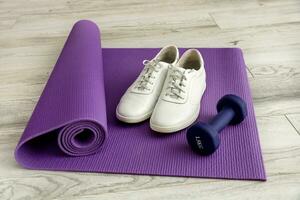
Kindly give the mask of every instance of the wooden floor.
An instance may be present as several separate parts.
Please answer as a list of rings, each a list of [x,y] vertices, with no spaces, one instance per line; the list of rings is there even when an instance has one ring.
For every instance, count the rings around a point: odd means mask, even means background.
[[[128,1],[114,0],[110,1],[88,0],[0,0],[0,199],[42,199],[154,199],[223,199],[300,199],[300,0],[295,0],[180,0]],[[75,21],[82,18],[94,20],[100,27],[102,34],[102,43],[104,47],[160,47],[171,43],[183,47],[239,47],[243,49],[247,66],[256,112],[264,160],[268,178],[267,182],[221,180],[213,179],[120,175],[89,173],[73,173],[23,170],[15,161],[13,154],[14,149],[53,67],[70,29]]]

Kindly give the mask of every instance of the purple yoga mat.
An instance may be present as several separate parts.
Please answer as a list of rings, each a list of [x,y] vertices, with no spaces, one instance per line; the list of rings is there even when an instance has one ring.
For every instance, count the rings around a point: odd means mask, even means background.
[[[148,120],[138,124],[127,124],[119,122],[115,116],[115,109],[122,95],[128,87],[132,83],[143,68],[142,60],[153,58],[159,50],[146,48],[120,49],[114,49],[100,48],[100,34],[96,25],[89,21],[79,21],[74,26],[23,134],[16,148],[15,157],[18,163],[27,168],[34,169],[118,173],[173,176],[266,180],[252,101],[245,66],[241,50],[234,48],[200,48],[206,65],[207,79],[207,87],[203,100],[199,120],[207,121],[213,117],[216,113],[215,105],[222,96],[229,93],[241,96],[247,103],[249,112],[248,116],[242,124],[225,128],[220,135],[221,144],[218,150],[210,156],[200,156],[192,152],[186,141],[186,130],[171,134],[159,134],[150,130]],[[181,54],[187,49],[180,49]]]

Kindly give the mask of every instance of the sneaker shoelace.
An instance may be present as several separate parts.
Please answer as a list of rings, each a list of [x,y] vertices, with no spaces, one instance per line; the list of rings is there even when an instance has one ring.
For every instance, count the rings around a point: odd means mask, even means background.
[[[170,76],[170,79],[168,85],[166,89],[166,93],[165,95],[175,99],[183,99],[184,97],[182,95],[187,92],[185,90],[186,85],[185,85],[184,81],[187,80],[186,76],[186,72],[189,73],[193,70],[186,70],[182,72],[183,71],[178,70],[174,69],[176,70],[173,70],[169,76]]]
[[[155,79],[154,72],[158,72],[161,67],[161,63],[160,65],[159,61],[155,60],[149,61],[151,60],[144,60],[143,63],[144,67],[145,66],[143,74],[137,82],[136,86],[134,87],[137,88],[139,90],[150,90],[149,85],[149,84],[152,85],[155,83],[150,79]]]

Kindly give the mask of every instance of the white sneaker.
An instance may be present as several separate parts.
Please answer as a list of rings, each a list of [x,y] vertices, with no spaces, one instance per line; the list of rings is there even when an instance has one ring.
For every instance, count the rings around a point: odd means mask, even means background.
[[[178,131],[187,127],[195,121],[199,115],[201,99],[206,87],[206,76],[203,59],[199,51],[195,49],[190,49],[184,53],[175,66],[169,69],[162,91],[151,117],[150,124],[151,129],[158,132],[167,133]]]
[[[122,97],[117,107],[116,111],[116,115],[118,119],[124,122],[131,123],[135,123],[143,121],[150,117],[161,92],[169,67],[176,64],[179,58],[179,54],[177,46],[168,46],[161,49],[159,53],[151,60],[144,60],[142,64],[146,65],[138,77],[128,89]]]

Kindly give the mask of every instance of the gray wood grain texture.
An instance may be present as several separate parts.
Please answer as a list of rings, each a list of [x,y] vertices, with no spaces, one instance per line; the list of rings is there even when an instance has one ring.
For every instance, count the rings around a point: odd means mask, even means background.
[[[0,5],[0,132],[0,199],[154,199],[300,199],[300,36],[300,0],[294,0],[221,0],[209,1],[205,0],[169,1],[143,1],[133,0],[129,1],[67,0],[54,1],[42,0],[1,0]],[[100,27],[102,35],[102,46],[107,47],[159,47],[172,43],[182,47],[239,47],[243,49],[246,63],[248,67],[248,76],[253,96],[264,160],[268,178],[267,182],[221,180],[214,179],[119,175],[112,174],[35,171],[23,169],[14,160],[13,151],[54,65],[70,29],[74,22],[82,18],[94,20]]]

